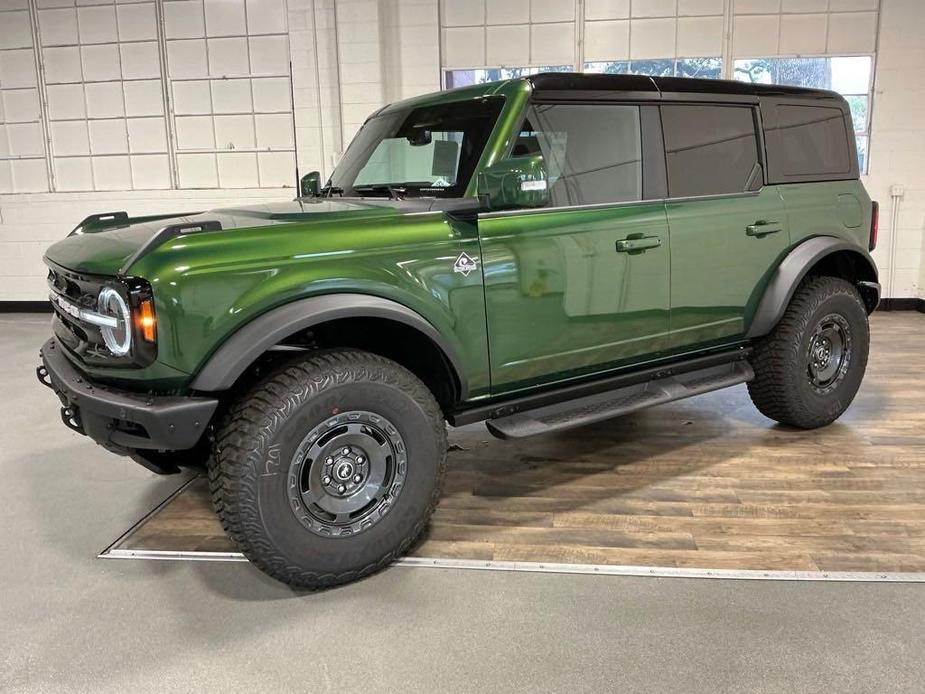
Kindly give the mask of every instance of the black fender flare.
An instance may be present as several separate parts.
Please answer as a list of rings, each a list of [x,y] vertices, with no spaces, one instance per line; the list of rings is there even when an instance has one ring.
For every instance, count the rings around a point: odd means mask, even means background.
[[[430,339],[442,351],[459,382],[460,396],[464,398],[468,387],[465,370],[454,346],[432,323],[415,311],[397,302],[374,295],[342,293],[311,297],[294,301],[270,310],[258,316],[232,334],[210,357],[191,383],[191,388],[196,391],[211,392],[227,390],[266,351],[288,337],[302,330],[332,320],[355,317],[366,318],[381,318],[395,321],[416,329]]]
[[[782,317],[792,297],[800,283],[810,270],[825,257],[837,252],[848,251],[869,270],[867,277],[854,280],[861,290],[869,311],[873,311],[879,301],[880,285],[877,281],[878,274],[875,263],[866,249],[838,238],[827,236],[817,236],[804,241],[791,250],[784,258],[774,272],[758,304],[745,336],[749,338],[756,338],[769,333]]]

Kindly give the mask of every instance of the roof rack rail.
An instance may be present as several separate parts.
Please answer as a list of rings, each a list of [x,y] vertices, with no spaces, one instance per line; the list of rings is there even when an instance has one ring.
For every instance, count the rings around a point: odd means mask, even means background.
[[[118,224],[127,221],[129,217],[126,211],[119,211],[115,212],[110,212],[93,214],[86,217],[72,230],[71,234],[76,233],[84,227],[93,224],[97,224],[101,222],[108,222],[107,226],[114,224]]]

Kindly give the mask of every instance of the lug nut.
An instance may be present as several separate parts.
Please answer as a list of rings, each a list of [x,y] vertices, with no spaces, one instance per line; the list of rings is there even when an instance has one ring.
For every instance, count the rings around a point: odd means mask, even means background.
[[[348,455],[350,452],[350,448],[348,447],[344,447],[342,451],[343,456],[344,455]]]
[[[333,458],[329,457],[328,457],[325,462],[329,465],[333,463]]]
[[[339,485],[337,489],[339,493],[344,493],[346,490],[346,486],[342,484],[340,485]]]
[[[355,483],[359,483],[362,481],[362,477],[358,474],[354,476],[353,480]]]
[[[361,455],[362,456],[358,456],[356,460],[357,464],[362,464],[365,462],[365,458]]]
[[[328,476],[324,476],[322,480],[323,485],[328,486],[326,485],[330,485],[332,479]]]

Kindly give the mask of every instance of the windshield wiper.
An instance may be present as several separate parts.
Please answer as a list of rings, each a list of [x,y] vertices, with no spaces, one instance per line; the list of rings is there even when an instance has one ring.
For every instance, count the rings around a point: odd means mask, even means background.
[[[406,189],[386,184],[378,184],[376,185],[369,185],[353,186],[353,189],[361,194],[365,192],[370,193],[384,192],[393,200],[403,200],[405,197]]]
[[[330,185],[325,185],[327,186],[322,187],[320,191],[321,197],[331,197],[335,194],[343,196],[344,190],[342,187]]]

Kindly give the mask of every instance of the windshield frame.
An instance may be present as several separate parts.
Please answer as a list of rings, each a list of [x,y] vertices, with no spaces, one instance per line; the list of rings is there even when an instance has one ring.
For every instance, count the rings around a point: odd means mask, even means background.
[[[336,194],[348,197],[426,198],[449,199],[466,197],[482,160],[496,133],[508,104],[505,95],[486,95],[430,104],[411,104],[404,108],[387,107],[370,117],[356,134],[323,188],[327,195]],[[463,108],[468,105],[486,110],[484,115],[474,113],[469,117],[486,120],[485,128],[475,131],[476,140],[470,153],[460,152],[455,182],[451,186],[413,185],[418,182],[398,181],[356,185],[356,179],[380,144],[386,140],[398,137],[409,125],[435,111]],[[371,129],[377,126],[382,126],[377,133]]]

